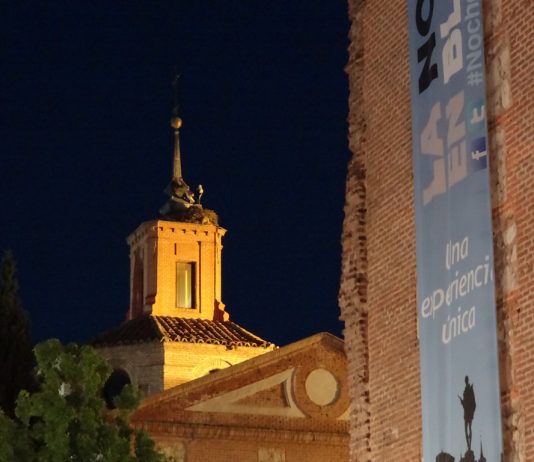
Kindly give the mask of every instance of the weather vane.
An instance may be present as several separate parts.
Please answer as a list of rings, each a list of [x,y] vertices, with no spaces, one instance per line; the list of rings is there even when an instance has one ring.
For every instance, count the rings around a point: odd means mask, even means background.
[[[176,68],[175,69],[175,74],[172,83],[173,88],[174,104],[172,112],[173,117],[178,117],[179,109],[179,80],[182,74],[178,73],[178,72]]]

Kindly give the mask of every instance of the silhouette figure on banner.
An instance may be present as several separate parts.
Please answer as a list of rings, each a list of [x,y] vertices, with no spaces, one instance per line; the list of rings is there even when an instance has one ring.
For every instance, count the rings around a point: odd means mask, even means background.
[[[467,447],[467,451],[462,455],[461,452],[458,459],[458,462],[486,462],[486,459],[483,453],[482,442],[480,448],[480,456],[477,461],[474,451],[471,449],[472,441],[472,424],[474,417],[476,407],[476,403],[474,389],[474,385],[469,382],[469,377],[465,376],[465,385],[462,397],[457,395],[464,410],[464,428]],[[449,453],[442,450],[435,458],[435,462],[455,462],[456,458]]]
[[[471,450],[472,434],[472,423],[474,416],[476,405],[474,390],[473,385],[469,383],[469,378],[467,375],[465,378],[465,387],[463,393],[463,398],[459,396],[457,397],[459,398],[464,410],[464,426],[465,434],[468,450],[469,451]]]

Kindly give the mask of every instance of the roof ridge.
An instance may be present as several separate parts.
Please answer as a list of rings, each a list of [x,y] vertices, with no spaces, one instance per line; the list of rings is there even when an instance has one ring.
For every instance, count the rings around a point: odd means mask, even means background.
[[[200,318],[184,318],[177,316],[168,316],[148,315],[128,320],[113,328],[97,336],[92,343],[98,345],[131,344],[153,341],[168,342],[199,343],[231,346],[261,347],[276,346],[275,344],[260,337],[232,321],[222,321]]]

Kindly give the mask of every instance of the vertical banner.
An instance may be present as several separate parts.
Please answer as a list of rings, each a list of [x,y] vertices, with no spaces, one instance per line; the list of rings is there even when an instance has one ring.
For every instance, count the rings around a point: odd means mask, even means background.
[[[482,0],[408,0],[412,113],[413,158],[417,236],[417,303],[420,339],[424,462],[501,462],[502,447],[497,350],[491,211],[489,180],[482,17]]]

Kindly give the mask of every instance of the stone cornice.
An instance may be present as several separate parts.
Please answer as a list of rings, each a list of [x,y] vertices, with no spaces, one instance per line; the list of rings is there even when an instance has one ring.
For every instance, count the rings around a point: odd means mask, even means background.
[[[313,443],[327,444],[343,446],[347,446],[349,441],[348,424],[346,432],[331,432],[309,431],[282,430],[248,427],[250,428],[241,428],[230,426],[177,423],[161,422],[152,421],[150,422],[137,422],[133,424],[136,428],[143,428],[152,435],[157,437],[161,437],[166,435],[186,439],[197,439],[201,438],[208,439],[245,440],[257,442],[283,442],[304,443],[308,444]]]

